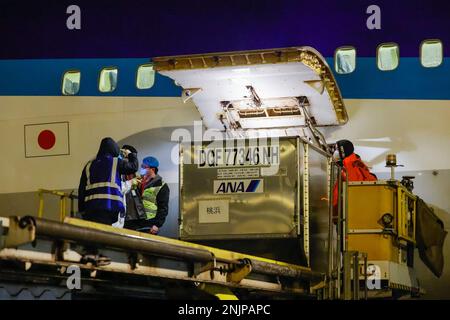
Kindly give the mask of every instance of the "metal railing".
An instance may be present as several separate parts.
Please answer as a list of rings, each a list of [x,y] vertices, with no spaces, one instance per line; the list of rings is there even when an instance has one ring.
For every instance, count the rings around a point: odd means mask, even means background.
[[[67,201],[70,200],[70,217],[74,217],[75,213],[74,208],[74,200],[79,198],[78,196],[73,194],[74,191],[67,193],[60,191],[54,190],[40,189],[38,190],[39,202],[38,217],[43,219],[44,207],[44,194],[47,194],[59,197],[59,222],[63,222],[67,214]]]
[[[333,189],[336,184],[338,196],[337,201],[336,220],[333,221],[335,207],[331,204],[329,208],[329,230],[328,239],[329,243],[328,252],[329,265],[328,272],[328,291],[327,298],[330,299],[358,300],[362,298],[367,299],[367,254],[356,251],[349,251],[348,244],[348,180],[345,168],[331,161],[330,176],[330,183],[329,198],[331,203],[333,198]],[[362,296],[360,292],[360,277],[364,277],[364,295]],[[364,267],[364,271],[361,275],[360,268],[362,264]]]

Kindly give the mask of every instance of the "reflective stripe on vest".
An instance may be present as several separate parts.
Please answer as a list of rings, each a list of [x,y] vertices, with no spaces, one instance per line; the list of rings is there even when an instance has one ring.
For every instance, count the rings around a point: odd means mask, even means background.
[[[86,190],[90,190],[107,187],[114,189],[121,195],[121,187],[117,184],[116,180],[117,170],[118,158],[114,157],[112,160],[112,163],[110,177],[110,181],[104,182],[91,183],[90,174],[90,170],[92,162],[89,162],[86,167],[86,175],[87,179]],[[97,193],[95,194],[89,195],[84,198],[86,202],[91,200],[100,199],[114,200],[119,201],[123,206],[124,202],[123,196],[115,195],[107,193]]]
[[[103,183],[98,183],[90,184],[86,186],[86,190],[90,190],[96,188],[105,187],[109,187],[118,189],[122,189],[114,182],[115,183],[107,182],[101,182]]]
[[[86,190],[103,187],[110,187],[115,188],[121,190],[121,187],[116,183],[115,178],[117,168],[118,158],[113,158],[113,162],[112,165],[110,182],[103,182],[90,184],[90,169],[92,162],[89,162],[87,166],[86,167],[86,173],[87,181]]]
[[[85,201],[87,201],[97,199],[106,199],[119,201],[123,203],[123,197],[114,195],[104,194],[96,194],[92,195],[85,197]]]
[[[158,207],[157,206],[156,199],[158,194],[160,190],[165,184],[165,182],[163,182],[161,186],[153,187],[152,187],[145,189],[143,194],[142,199],[146,214],[147,219],[152,219],[156,217]]]

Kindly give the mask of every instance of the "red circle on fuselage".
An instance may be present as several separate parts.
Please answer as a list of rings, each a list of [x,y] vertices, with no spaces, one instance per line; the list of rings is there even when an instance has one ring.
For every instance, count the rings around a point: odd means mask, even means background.
[[[38,136],[38,143],[41,148],[47,150],[51,149],[55,144],[56,140],[55,134],[52,131],[48,130],[44,130],[40,132]]]

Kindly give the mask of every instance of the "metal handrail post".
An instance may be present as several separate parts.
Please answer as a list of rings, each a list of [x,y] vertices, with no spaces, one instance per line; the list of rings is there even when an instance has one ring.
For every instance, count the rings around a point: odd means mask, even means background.
[[[59,221],[62,221],[63,219],[65,203],[64,198],[65,200],[64,196],[61,196],[60,199]]]
[[[337,292],[337,299],[341,299],[341,275],[342,259],[341,254],[342,250],[341,245],[341,236],[342,203],[341,193],[342,191],[342,169],[339,165],[338,175],[337,180],[338,178],[338,189],[337,210],[338,208],[337,217],[337,222],[336,227],[337,225],[336,248],[336,257],[335,262],[336,260]]]
[[[348,254],[348,221],[347,217],[348,203],[347,199],[348,193],[347,187],[348,183],[348,175],[346,169],[342,165],[339,175],[340,185],[341,187],[338,193],[340,201],[339,206],[338,228],[339,236],[339,246],[343,256],[342,263],[343,264],[342,273],[344,293],[344,299],[346,300],[351,299],[351,294],[350,296],[349,290],[351,291],[350,273],[350,269],[351,260]],[[344,177],[345,181],[342,181],[342,173],[344,173]]]
[[[353,253],[353,298],[354,300],[358,300],[360,299],[359,274],[359,252],[355,251],[352,251]]]
[[[351,264],[352,266],[351,252],[347,251],[343,252],[343,292],[344,300],[351,300],[352,298],[351,285]]]
[[[342,210],[344,226],[343,233],[344,240],[343,245],[343,251],[347,251],[348,249],[348,175],[346,170],[344,166],[343,169],[344,173],[345,171],[345,180],[343,186],[343,212]]]
[[[75,215],[74,206],[74,202],[75,196],[73,195],[74,191],[73,189],[69,195],[70,201],[70,217],[74,217]]]
[[[368,261],[367,253],[363,253],[364,263],[364,299],[367,300],[368,298],[367,278],[367,271]]]
[[[333,192],[335,181],[335,165],[331,160],[330,165],[330,173],[329,196],[329,223],[328,246],[328,299],[334,299],[334,274],[333,275],[334,267],[334,240],[333,209]]]
[[[41,218],[42,218],[43,214],[44,206],[43,191],[42,193],[39,189],[38,194],[39,198],[39,202],[38,217]]]

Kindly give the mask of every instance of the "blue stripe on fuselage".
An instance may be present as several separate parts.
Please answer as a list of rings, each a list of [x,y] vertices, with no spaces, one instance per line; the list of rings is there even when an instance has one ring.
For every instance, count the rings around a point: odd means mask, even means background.
[[[47,96],[61,96],[61,92],[62,76],[66,71],[75,69],[81,71],[81,81],[78,96],[144,96],[175,97],[181,95],[181,88],[175,85],[171,79],[157,74],[154,85],[151,89],[145,90],[140,90],[136,88],[136,72],[139,65],[150,62],[150,59],[47,59],[43,60],[0,60],[0,95]],[[118,68],[118,84],[116,90],[111,93],[101,93],[98,89],[98,80],[100,71],[103,67],[114,66]]]
[[[179,97],[181,93],[181,88],[175,85],[171,79],[157,74],[155,84],[151,89],[143,90],[137,89],[135,85],[137,67],[141,64],[146,63],[150,59],[51,59],[47,60],[0,60],[0,95],[7,96],[61,96],[61,82],[64,72],[71,69],[77,69],[81,71],[81,84],[78,96],[140,96],[163,97]],[[349,99],[412,99],[435,100],[450,100],[450,58],[445,58],[441,66],[437,68],[426,68],[422,67],[418,58],[401,58],[399,67],[395,71],[385,72],[377,70],[375,58],[371,57],[365,58],[357,58],[356,70],[350,75],[335,75],[344,98]],[[100,69],[106,66],[115,66],[119,68],[118,85],[114,92],[105,94],[98,91],[98,80]],[[329,64],[333,69],[333,58],[327,58]]]
[[[409,99],[432,100],[450,100],[450,58],[445,58],[443,62],[439,67],[433,68],[424,68],[420,63],[420,59],[416,58],[400,58],[400,63],[397,69],[393,71],[381,71],[376,67],[376,58],[358,58],[356,62],[356,69],[353,73],[346,75],[334,74],[337,81],[343,97],[347,99]],[[334,67],[332,57],[326,60],[333,69]]]

